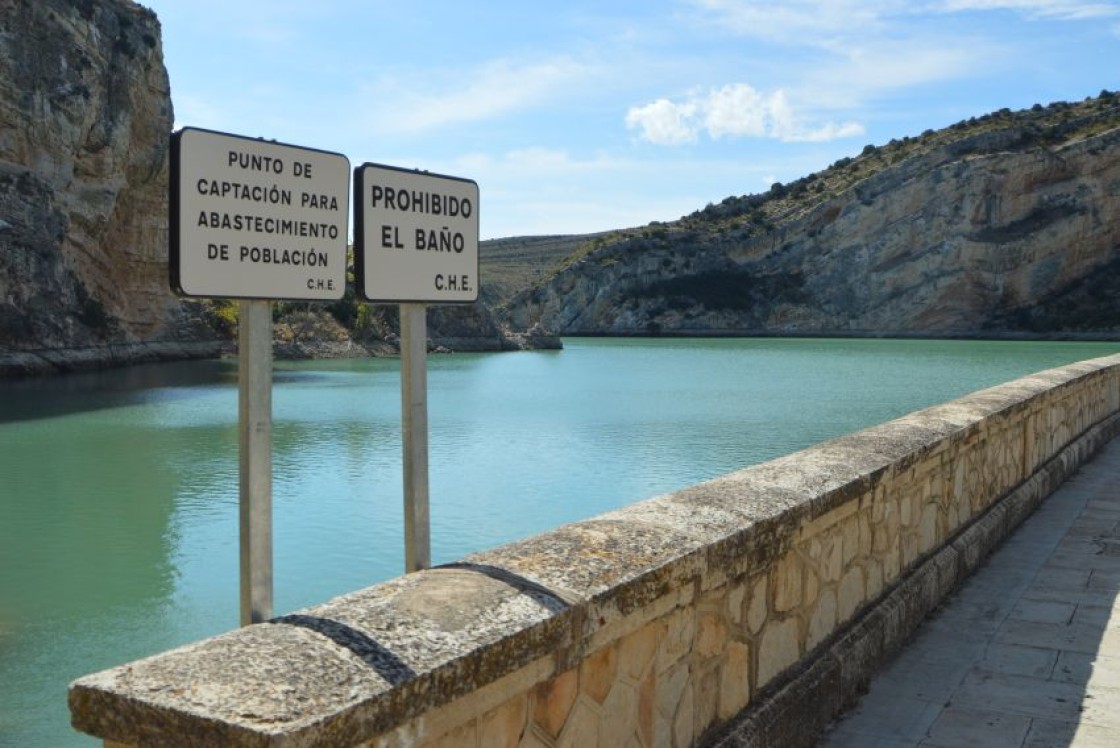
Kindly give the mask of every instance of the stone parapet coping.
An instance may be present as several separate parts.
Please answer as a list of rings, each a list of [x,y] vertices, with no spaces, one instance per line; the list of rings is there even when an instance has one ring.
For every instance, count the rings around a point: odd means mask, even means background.
[[[968,555],[971,547],[955,548],[995,503],[1032,479],[1083,434],[1120,411],[1120,354],[1042,372],[666,495],[465,558],[456,564],[401,577],[264,624],[259,624],[76,680],[69,693],[74,727],[121,744],[264,746],[360,745],[398,731],[381,745],[409,744],[400,731],[419,731],[417,745],[456,724],[447,710],[466,696],[476,700],[476,714],[563,675],[647,625],[719,595],[755,612],[744,596],[762,579],[773,629],[749,630],[736,613],[706,629],[700,624],[685,655],[696,660],[684,670],[701,674],[700,655],[730,651],[746,670],[738,681],[719,671],[724,687],[718,709],[688,705],[689,729],[674,724],[671,744],[685,745],[718,727],[754,697],[757,701],[819,660],[821,648],[845,635],[917,570],[946,551]],[[783,568],[816,562],[820,539],[838,537],[843,524],[860,542],[835,546],[878,571],[858,573],[864,596],[847,601],[849,585],[825,571],[801,572],[787,584]],[[943,513],[922,525],[898,487],[929,483],[947,487],[926,502]],[[898,510],[910,538],[904,548],[896,537],[881,560],[879,525],[899,527]],[[793,638],[801,665],[767,653],[782,638]],[[826,605],[801,587],[816,578],[828,585]],[[639,743],[655,742],[647,725]],[[725,635],[732,621],[742,634]],[[710,691],[696,685],[697,700]]]

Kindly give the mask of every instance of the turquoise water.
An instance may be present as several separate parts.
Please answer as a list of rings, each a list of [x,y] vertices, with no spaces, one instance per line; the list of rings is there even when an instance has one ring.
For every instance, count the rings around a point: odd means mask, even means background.
[[[758,462],[1031,372],[1120,350],[1120,344],[845,340],[639,340],[573,339],[563,351],[431,357],[429,363],[431,498],[433,561],[439,563]],[[69,729],[65,687],[72,678],[232,628],[238,623],[236,362],[194,362],[0,384],[0,746],[97,745]],[[399,371],[396,359],[277,363],[274,392],[274,498],[275,610],[280,615],[403,572]]]

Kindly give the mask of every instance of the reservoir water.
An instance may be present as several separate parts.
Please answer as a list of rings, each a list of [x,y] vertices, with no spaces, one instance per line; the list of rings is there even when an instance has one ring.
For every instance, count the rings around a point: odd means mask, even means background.
[[[431,498],[433,562],[441,562],[675,489],[1032,372],[1118,351],[1118,343],[968,342],[964,341],[568,339],[564,351],[442,356],[429,358]],[[97,746],[69,728],[65,688],[73,678],[238,626],[237,433],[236,361],[213,361],[138,367],[97,373],[0,383],[0,746]],[[279,615],[395,576],[403,571],[399,370],[395,359],[277,363],[274,390],[274,479],[275,612]]]

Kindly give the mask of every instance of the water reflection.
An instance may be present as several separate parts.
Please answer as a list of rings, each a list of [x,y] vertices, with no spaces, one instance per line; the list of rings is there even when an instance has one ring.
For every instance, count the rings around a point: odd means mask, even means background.
[[[61,417],[78,413],[121,407],[160,399],[195,396],[198,387],[237,385],[236,363],[222,360],[166,364],[149,364],[48,377],[35,377],[2,383],[3,396],[0,400],[0,424],[19,421]]]

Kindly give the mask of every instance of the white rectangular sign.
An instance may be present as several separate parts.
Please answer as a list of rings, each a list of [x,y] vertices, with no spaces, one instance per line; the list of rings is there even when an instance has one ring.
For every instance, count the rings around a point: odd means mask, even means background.
[[[355,277],[359,296],[367,301],[410,303],[469,303],[477,300],[479,287],[479,187],[471,180],[374,164],[365,164],[354,171],[355,205]]]
[[[350,163],[344,155],[194,128],[185,128],[172,135],[170,268],[172,289],[185,296],[258,299],[337,300],[345,294]]]

